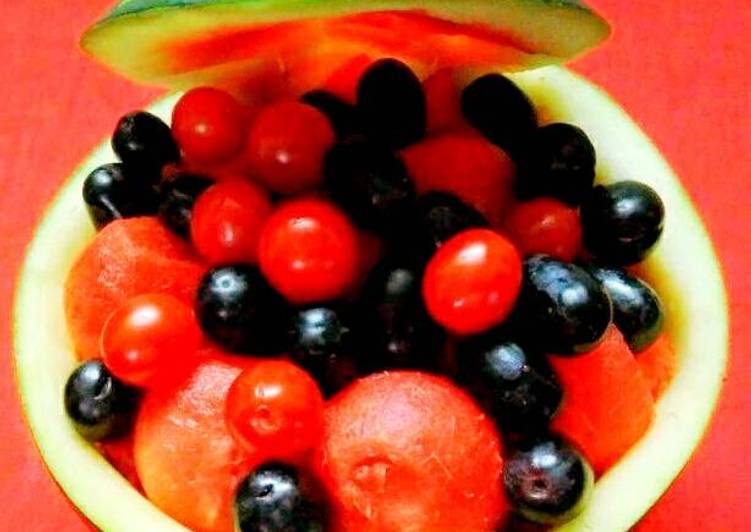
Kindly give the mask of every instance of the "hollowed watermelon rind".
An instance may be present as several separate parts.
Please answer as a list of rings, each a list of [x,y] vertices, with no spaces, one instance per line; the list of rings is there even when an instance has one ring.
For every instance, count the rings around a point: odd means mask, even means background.
[[[564,531],[625,530],[637,522],[679,474],[704,433],[717,400],[725,370],[728,332],[727,302],[718,260],[697,212],[672,171],[649,140],[612,100],[586,81],[562,68],[548,67],[512,76],[533,99],[545,119],[574,122],[586,130],[598,150],[598,174],[604,179],[639,179],[658,189],[667,206],[667,226],[662,242],[647,262],[646,274],[667,303],[667,326],[679,357],[679,369],[657,406],[655,422],[646,436],[596,484],[592,502],[578,518],[559,529]],[[105,530],[185,531],[183,527],[159,511],[133,488],[89,445],[71,429],[62,406],[62,389],[76,359],[66,331],[62,302],[64,280],[71,263],[93,235],[80,195],[81,181],[94,166],[114,159],[108,142],[99,147],[64,186],[48,210],[30,246],[20,276],[14,311],[14,335],[16,372],[25,412],[46,464],[68,496],[97,526]],[[176,97],[158,102],[151,110],[167,118]],[[689,253],[693,261],[683,260]]]
[[[319,64],[335,65],[359,53],[399,56],[414,66],[503,66],[505,70],[527,68],[565,61],[597,45],[609,35],[609,26],[600,16],[582,5],[568,0],[479,0],[465,1],[427,0],[365,0],[357,2],[337,0],[130,0],[121,3],[106,17],[88,30],[82,38],[82,47],[95,58],[131,80],[177,88],[206,84],[241,85],[271,69],[278,69],[281,75],[293,71],[292,79],[300,79],[299,70],[309,71]]]

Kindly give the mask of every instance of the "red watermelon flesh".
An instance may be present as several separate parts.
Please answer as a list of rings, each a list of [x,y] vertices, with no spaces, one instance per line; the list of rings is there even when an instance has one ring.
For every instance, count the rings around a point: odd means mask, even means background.
[[[468,127],[463,121],[460,98],[461,88],[454,71],[447,68],[436,71],[423,82],[426,100],[427,116],[427,132],[432,135],[454,129]]]
[[[357,87],[360,79],[369,66],[373,63],[373,59],[367,55],[362,54],[352,58],[336,69],[331,73],[323,84],[323,88],[344,100],[352,104],[356,104],[357,94]]]
[[[419,194],[437,190],[452,193],[481,212],[493,226],[499,226],[512,196],[512,184],[515,173],[515,166],[507,154],[477,134],[466,132],[450,133],[428,139],[407,148],[401,153]]]
[[[110,464],[138,490],[142,490],[135,464],[133,435],[132,433],[116,440],[98,443],[97,447]]]
[[[156,292],[171,294],[192,304],[194,294],[205,267],[195,259],[187,245],[173,234],[154,217],[140,217],[113,221],[100,231],[78,259],[69,273],[66,283],[64,300],[67,323],[77,353],[83,360],[99,356],[100,333],[106,320],[114,310],[126,300],[137,295]]]
[[[648,429],[654,414],[654,406],[649,382],[644,376],[622,335],[615,327],[611,326],[602,342],[590,352],[574,356],[549,356],[550,362],[558,377],[564,393],[562,405],[551,425],[552,430],[562,435],[577,446],[589,460],[597,474],[602,474],[624,454]]]
[[[333,70],[351,60],[355,63],[365,57],[395,57],[414,64],[430,63],[432,67],[463,67],[469,64],[479,68],[519,64],[527,53],[526,46],[514,40],[509,34],[479,25],[461,24],[414,10],[384,10],[333,17],[314,18],[228,29],[222,32],[200,33],[193,38],[163,43],[161,52],[168,58],[175,71],[198,71],[215,67],[218,63],[229,66],[225,69],[214,69],[216,77],[211,83],[245,92],[250,88],[257,91],[258,79],[285,78],[295,92],[307,87],[324,85]],[[276,65],[267,58],[285,58]],[[352,96],[350,91],[337,92],[343,96]],[[404,35],[420,36],[404,40]],[[268,71],[277,68],[276,76]],[[417,72],[423,76],[429,72]]]
[[[670,339],[666,334],[661,334],[654,343],[645,350],[636,355],[637,362],[642,372],[649,383],[654,398],[657,399],[667,387],[675,373],[677,366],[677,359],[674,347]]]
[[[500,442],[492,422],[467,395],[446,379],[418,372],[399,371],[377,374],[359,380],[333,398],[327,408],[325,433],[321,456],[322,477],[326,483],[336,506],[334,530],[346,532],[439,532],[461,530],[481,532],[492,530],[505,513],[506,506],[501,487],[502,462]]]
[[[225,421],[225,401],[230,386],[240,373],[255,363],[253,359],[225,356],[213,354],[185,381],[175,388],[157,389],[148,393],[143,401],[135,427],[135,463],[144,490],[150,500],[167,514],[194,530],[204,532],[231,532],[233,528],[232,506],[235,487],[255,467],[257,459],[240,447],[230,434]]]

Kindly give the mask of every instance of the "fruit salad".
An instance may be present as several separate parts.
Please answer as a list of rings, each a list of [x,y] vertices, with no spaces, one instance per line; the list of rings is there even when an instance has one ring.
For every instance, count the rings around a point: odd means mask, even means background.
[[[63,282],[64,321],[77,359],[59,398],[70,426],[161,512],[193,531],[487,531],[563,525],[591,508],[596,484],[641,442],[656,422],[660,399],[679,369],[678,339],[669,325],[683,318],[644,261],[659,251],[672,207],[648,181],[613,175],[602,181],[598,143],[582,125],[557,118],[556,107],[539,95],[545,85],[490,66],[533,62],[518,41],[462,21],[452,8],[433,6],[434,16],[408,10],[332,15],[339,7],[320,2],[318,18],[298,20],[278,6],[274,24],[222,33],[197,31],[229,27],[222,11],[208,1],[214,17],[173,19],[201,36],[169,51],[183,91],[162,118],[146,110],[130,112],[117,121],[111,139],[113,158],[86,170],[78,197],[96,233],[79,248]],[[131,18],[151,40],[160,18],[136,1],[123,3],[83,41],[100,56],[152,80],[167,74],[160,60],[136,65],[104,38]],[[563,10],[588,31],[578,45],[552,37],[544,54],[569,56],[605,35],[594,13],[564,3],[546,13]],[[400,50],[396,27],[410,27],[426,37],[423,44]],[[305,37],[319,45],[323,27],[338,46],[291,53]],[[260,59],[282,50],[290,62],[281,76]],[[524,38],[534,42],[552,20],[542,16]],[[351,33],[355,28],[368,45],[364,54]],[[557,94],[565,109],[567,93]]]
[[[197,530],[230,530],[234,519],[241,530],[492,530],[513,512],[538,523],[563,523],[585,506],[595,476],[603,473],[644,434],[652,419],[654,401],[671,377],[675,354],[662,329],[664,310],[658,293],[631,271],[659,242],[666,212],[655,190],[634,180],[595,186],[595,150],[585,131],[566,123],[541,124],[529,98],[506,76],[491,73],[432,95],[437,75],[453,81],[451,70],[441,70],[423,82],[404,62],[382,57],[352,78],[354,101],[322,88],[250,109],[224,90],[198,86],[177,101],[170,126],[144,110],[120,118],[111,141],[119,160],[96,168],[84,181],[83,198],[98,233],[71,270],[66,287],[66,317],[82,364],[70,376],[65,392],[66,411],[81,434],[99,445],[144,491],[151,501],[182,523]],[[133,446],[124,461],[107,452],[111,446]],[[449,106],[457,110],[452,117],[430,115]]]

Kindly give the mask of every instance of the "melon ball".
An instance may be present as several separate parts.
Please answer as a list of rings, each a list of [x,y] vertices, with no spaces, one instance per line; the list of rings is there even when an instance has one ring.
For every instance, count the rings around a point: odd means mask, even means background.
[[[327,408],[325,433],[320,460],[323,478],[328,486],[335,509],[335,530],[366,532],[419,532],[457,530],[493,531],[506,510],[502,489],[502,469],[501,444],[492,422],[466,394],[446,379],[418,372],[403,371],[376,374],[359,380],[333,398]]]

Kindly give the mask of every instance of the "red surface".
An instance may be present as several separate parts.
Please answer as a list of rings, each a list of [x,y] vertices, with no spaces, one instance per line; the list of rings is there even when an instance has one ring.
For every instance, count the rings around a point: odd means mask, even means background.
[[[710,432],[687,470],[640,526],[641,530],[724,531],[747,530],[751,512],[747,500],[751,487],[751,454],[746,450],[751,436],[751,396],[746,388],[751,376],[751,325],[751,230],[746,211],[749,202],[738,199],[746,190],[751,162],[748,155],[751,144],[751,101],[745,85],[750,81],[747,58],[751,53],[751,7],[746,0],[696,0],[689,2],[592,0],[615,26],[613,38],[600,50],[575,64],[578,69],[609,90],[646,129],[683,179],[704,214],[725,267],[732,308],[732,360],[720,407]],[[41,0],[34,2],[2,2],[0,42],[0,173],[3,189],[0,198],[0,234],[3,240],[0,318],[9,325],[15,276],[34,224],[57,185],[97,141],[112,128],[118,116],[147,102],[158,92],[132,87],[87,60],[75,49],[80,30],[104,11],[109,0],[80,0],[76,2]],[[3,421],[0,442],[0,498],[3,502],[0,530],[58,531],[74,532],[88,528],[53,483],[41,464],[21,417],[11,371],[9,326],[5,326],[0,337],[0,416]]]

